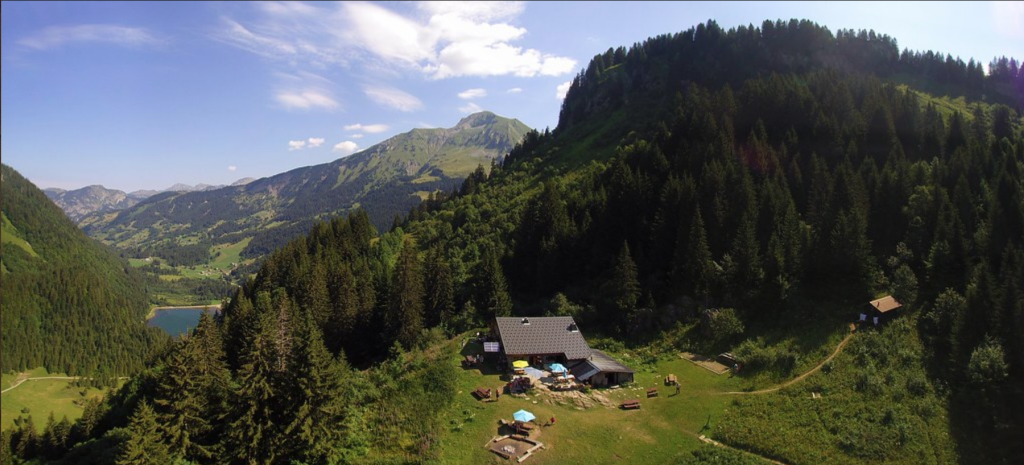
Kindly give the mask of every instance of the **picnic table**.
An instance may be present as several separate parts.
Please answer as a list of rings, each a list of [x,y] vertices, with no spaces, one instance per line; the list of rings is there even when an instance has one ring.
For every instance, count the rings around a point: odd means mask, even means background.
[[[658,390],[655,386],[651,388],[647,389],[646,393],[648,398],[653,397],[657,397],[659,394]]]
[[[491,398],[491,389],[489,388],[477,387],[472,393],[477,396],[480,400],[487,399]]]
[[[639,399],[631,399],[623,402],[620,407],[624,409],[638,409],[641,407]]]
[[[669,374],[665,379],[665,385],[669,386],[677,384],[678,382],[677,376],[673,374]]]

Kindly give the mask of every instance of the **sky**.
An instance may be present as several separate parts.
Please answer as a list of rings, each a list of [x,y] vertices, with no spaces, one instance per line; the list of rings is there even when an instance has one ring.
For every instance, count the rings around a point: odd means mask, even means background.
[[[263,178],[295,168],[333,161],[415,127],[451,127],[468,114],[486,109],[539,129],[555,128],[563,94],[572,78],[595,56],[611,47],[628,46],[655,35],[679,32],[712,18],[725,28],[761,23],[767,19],[810,19],[831,29],[872,29],[896,38],[901,49],[932,50],[986,63],[996,56],[1024,58],[1024,2],[848,3],[810,2],[486,2],[219,3],[215,2],[2,2],[0,150],[4,161],[40,187],[73,189],[95,184],[121,190],[162,189],[177,183],[229,184],[243,177]]]

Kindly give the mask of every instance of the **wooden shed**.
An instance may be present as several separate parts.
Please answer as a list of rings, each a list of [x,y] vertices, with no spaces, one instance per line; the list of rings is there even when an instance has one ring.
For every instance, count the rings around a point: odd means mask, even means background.
[[[863,323],[869,323],[876,326],[889,320],[899,314],[898,310],[903,306],[893,296],[886,296],[879,299],[873,300],[867,305],[859,316],[859,321]]]

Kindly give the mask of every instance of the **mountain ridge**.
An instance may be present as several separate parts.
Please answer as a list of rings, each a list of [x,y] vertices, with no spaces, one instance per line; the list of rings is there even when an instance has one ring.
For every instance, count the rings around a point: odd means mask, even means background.
[[[249,237],[253,239],[243,253],[249,257],[259,256],[272,250],[311,226],[314,221],[357,208],[367,209],[373,224],[382,229],[389,225],[395,215],[406,212],[430,193],[439,190],[450,190],[476,169],[507,154],[531,129],[518,120],[501,117],[491,112],[481,112],[464,117],[452,128],[415,129],[391,137],[360,152],[327,163],[297,168],[237,186],[228,186],[203,192],[162,193],[120,212],[99,212],[84,216],[79,224],[89,235],[121,249],[130,249],[137,255],[165,256],[173,263],[202,264],[213,243],[237,242]],[[183,252],[177,245],[192,247]]]

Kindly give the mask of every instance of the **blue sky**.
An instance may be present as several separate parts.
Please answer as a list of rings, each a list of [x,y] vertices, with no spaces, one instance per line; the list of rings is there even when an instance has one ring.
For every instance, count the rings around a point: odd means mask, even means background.
[[[726,28],[773,19],[807,18],[831,28],[870,29],[896,37],[901,48],[938,51],[987,63],[995,56],[1020,56],[1024,39],[1024,3],[841,3],[773,2],[421,3],[415,2],[273,3],[123,2],[101,3],[11,2],[2,2],[2,87],[0,125],[3,160],[41,187],[77,188],[96,183],[122,190],[161,189],[176,183],[227,184],[244,177],[265,177],[298,167],[331,161],[415,127],[449,127],[471,112],[487,109],[537,128],[555,127],[564,86],[596,53],[660,34],[680,31],[711,18]]]

